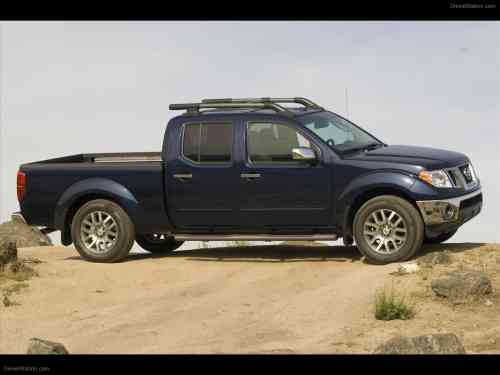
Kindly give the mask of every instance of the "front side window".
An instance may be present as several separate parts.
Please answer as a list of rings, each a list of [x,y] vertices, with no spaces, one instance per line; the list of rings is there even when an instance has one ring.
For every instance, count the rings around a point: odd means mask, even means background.
[[[311,143],[303,136],[291,127],[285,125],[269,123],[250,123],[247,127],[247,144],[249,160],[255,163],[292,163],[297,164],[297,160],[293,160],[292,153],[292,148],[304,147],[311,148]]]
[[[184,129],[183,142],[183,157],[197,163],[226,163],[231,161],[231,153],[233,142],[232,125],[227,123],[203,123],[199,124],[186,124]]]

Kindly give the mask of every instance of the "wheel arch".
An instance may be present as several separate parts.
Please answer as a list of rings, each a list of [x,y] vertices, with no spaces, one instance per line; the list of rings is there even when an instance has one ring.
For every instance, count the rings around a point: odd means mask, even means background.
[[[89,202],[96,199],[105,199],[113,202],[121,207],[129,216],[135,227],[138,224],[137,219],[141,214],[142,211],[137,200],[128,189],[114,181],[107,179],[96,178],[80,181],[69,187],[63,194],[57,203],[55,217],[55,227],[61,230],[61,243],[66,246],[72,244],[71,229],[71,223],[74,216],[80,207]]]
[[[352,228],[355,215],[361,206],[371,199],[383,195],[391,195],[399,197],[405,200],[414,206],[421,215],[411,190],[415,180],[406,174],[391,172],[389,173],[375,173],[356,180],[345,190],[340,199],[340,219],[342,227],[343,236],[353,236]]]

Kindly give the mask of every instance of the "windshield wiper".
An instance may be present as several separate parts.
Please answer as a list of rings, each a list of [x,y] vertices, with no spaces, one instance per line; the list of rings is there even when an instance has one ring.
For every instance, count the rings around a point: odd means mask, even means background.
[[[364,150],[368,151],[376,149],[380,147],[384,147],[384,144],[380,143],[376,142],[378,143],[372,143],[365,147],[364,146]]]
[[[384,144],[382,143],[374,142],[361,146],[342,150],[342,153],[347,153],[363,151],[370,151],[376,149],[380,147],[384,147]]]

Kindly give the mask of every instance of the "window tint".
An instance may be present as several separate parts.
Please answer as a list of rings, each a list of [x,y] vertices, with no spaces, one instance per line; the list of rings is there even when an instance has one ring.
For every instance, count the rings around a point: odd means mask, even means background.
[[[184,157],[193,161],[199,162],[199,148],[200,128],[200,124],[190,124],[185,126],[183,140],[183,153]]]
[[[192,161],[200,163],[212,163],[229,162],[231,159],[231,153],[233,141],[232,132],[232,125],[223,123],[212,123],[208,124],[189,124],[185,125],[183,141],[183,153],[184,157]]]
[[[354,148],[375,143],[381,143],[369,134],[349,121],[331,112],[314,113],[309,115],[301,116],[298,119],[303,125],[315,133],[334,149],[341,152]]]
[[[305,147],[311,148],[310,142],[299,133],[292,128],[284,125],[267,123],[250,123],[247,128],[247,132],[248,154],[251,161],[261,163],[277,163],[275,162],[298,163],[292,157],[292,148]]]

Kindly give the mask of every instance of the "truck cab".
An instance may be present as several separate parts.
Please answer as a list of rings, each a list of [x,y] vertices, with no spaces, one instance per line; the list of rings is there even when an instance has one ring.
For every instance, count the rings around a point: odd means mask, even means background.
[[[430,148],[387,144],[345,118],[305,98],[249,98],[244,99],[205,99],[198,103],[172,104],[169,109],[187,111],[170,120],[166,128],[161,155],[148,155],[149,161],[136,154],[81,155],[80,161],[88,164],[86,169],[71,167],[71,159],[62,158],[20,166],[23,179],[48,182],[54,172],[46,173],[63,163],[60,173],[72,178],[54,193],[52,206],[44,207],[54,214],[45,220],[35,220],[40,204],[35,201],[37,188],[33,186],[30,198],[20,197],[21,212],[28,222],[61,231],[64,245],[73,243],[82,256],[91,261],[117,261],[124,258],[135,241],[149,252],[175,251],[185,240],[335,240],[342,237],[346,245],[356,244],[359,251],[375,264],[407,260],[415,255],[424,243],[440,243],[451,237],[460,226],[480,212],[482,205],[480,181],[468,157],[460,153]]]

